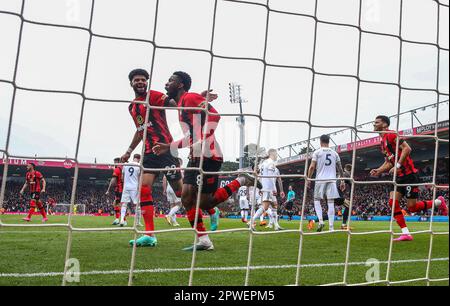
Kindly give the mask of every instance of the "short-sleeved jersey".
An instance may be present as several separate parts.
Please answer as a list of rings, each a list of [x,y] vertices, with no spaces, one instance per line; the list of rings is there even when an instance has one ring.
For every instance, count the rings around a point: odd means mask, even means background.
[[[292,190],[288,192],[287,197],[287,201],[293,201],[296,197],[296,195],[294,191]]]
[[[340,163],[340,158],[338,154],[333,150],[329,148],[322,147],[314,152],[313,155],[312,160],[317,163],[316,170],[316,179],[325,180],[320,182],[330,182],[328,181],[334,182],[336,179],[337,168],[337,164]]]
[[[123,175],[123,190],[137,191],[139,186],[139,181],[141,170],[139,163],[131,162],[126,164],[125,164],[122,171]]]
[[[203,141],[203,135],[206,142],[206,145],[204,157],[210,159],[217,161],[223,161],[223,155],[220,146],[217,142],[214,133],[220,119],[218,113],[201,95],[194,93],[186,93],[181,96],[178,105],[180,107],[186,107],[207,108],[210,113],[207,117],[205,112],[200,110],[193,110],[185,109],[179,111],[179,120],[186,139],[184,141],[189,143],[178,144],[178,148],[191,146],[191,149],[189,159],[191,160],[200,159],[201,151],[199,152],[194,151],[192,144]],[[204,130],[205,124],[208,124],[208,129],[204,137]]]
[[[247,200],[248,192],[248,187],[246,186],[241,186],[238,191],[239,199],[241,200],[245,200],[243,199]]]
[[[43,175],[38,171],[31,171],[26,173],[26,181],[29,187],[29,189],[30,193],[39,192],[41,192],[41,182],[43,178]]]
[[[118,166],[114,169],[113,174],[113,178],[114,176],[117,180],[117,183],[114,190],[116,192],[122,193],[123,192],[123,188],[122,171],[122,167],[120,166]]]
[[[169,144],[173,141],[167,122],[165,110],[155,109],[150,109],[147,127],[147,136],[145,140],[145,153],[148,154],[152,152],[152,148],[157,142]],[[145,127],[146,112],[147,110],[144,104],[131,103],[129,106],[129,112],[132,117],[138,131],[143,135]],[[167,97],[162,93],[150,90],[149,104],[152,106],[168,106],[166,103]],[[146,101],[146,96],[142,97],[138,97],[133,101],[137,102]]]
[[[279,171],[276,167],[274,160],[271,159],[271,158],[267,158],[260,166],[260,175],[263,176],[275,176],[279,175]],[[275,177],[262,177],[260,180],[263,187],[262,190],[264,192],[275,192],[277,191],[276,184],[277,178]]]
[[[383,134],[381,144],[381,150],[385,157],[386,161],[390,162],[394,167],[396,164],[396,153],[398,153],[399,159],[402,153],[401,147],[396,150],[397,146],[397,135],[389,133],[390,134]],[[397,170],[397,176],[400,177],[411,174],[417,173],[419,171],[415,167],[412,158],[408,155],[404,162],[402,163],[401,168]],[[404,141],[400,138],[399,144],[401,145]],[[386,131],[389,132],[395,132],[393,131]]]

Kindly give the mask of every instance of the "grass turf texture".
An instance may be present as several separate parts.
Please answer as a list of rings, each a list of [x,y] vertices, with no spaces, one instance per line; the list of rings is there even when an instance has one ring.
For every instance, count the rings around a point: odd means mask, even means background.
[[[53,227],[40,228],[0,227],[0,285],[61,285],[62,275],[22,277],[22,274],[63,272],[68,233],[67,228]],[[132,249],[127,242],[135,237],[133,232],[74,232],[70,257],[79,259],[82,274],[79,283],[72,283],[67,285],[127,285]],[[158,247],[137,249],[135,269],[144,270],[134,274],[133,285],[144,285],[183,286],[188,284],[192,254],[180,250],[193,243],[194,235],[190,232],[157,234]],[[296,267],[288,267],[297,264],[299,244],[299,233],[280,233],[269,235],[257,235],[253,237],[251,266],[274,266],[278,267],[251,270],[249,280],[249,285],[290,285],[295,283]],[[235,232],[210,235],[216,248],[211,252],[197,252],[195,268],[246,267],[249,247],[249,232]],[[347,233],[334,233],[325,235],[304,237],[301,265],[345,263]],[[387,262],[390,234],[351,236],[350,262],[366,262],[370,257]],[[246,270],[194,271],[194,285],[205,286],[244,285]],[[342,282],[345,266],[307,266],[301,269],[300,285],[315,285]],[[416,234],[413,242],[394,244],[392,261],[427,259],[430,245],[430,234]],[[397,281],[425,277],[427,262],[396,263],[391,266],[391,281]],[[111,227],[112,218],[74,216],[72,225],[79,228]],[[432,258],[449,258],[449,235],[434,235]],[[389,228],[389,222],[351,222],[355,232],[385,230]],[[369,268],[363,265],[351,265],[348,271],[348,283],[362,283]],[[431,262],[430,278],[447,278],[449,274],[448,260]],[[219,229],[247,228],[240,220],[221,219]],[[21,216],[2,216],[1,221],[6,224],[22,223]],[[408,223],[411,231],[427,230],[430,223]],[[448,231],[448,223],[434,223],[433,230],[443,232]],[[299,222],[282,221],[281,225],[287,229],[298,229]],[[49,223],[67,223],[67,217],[50,216]],[[156,229],[170,229],[164,219],[156,219]],[[387,264],[381,263],[381,280],[386,277]],[[107,274],[82,275],[92,271],[101,271]],[[187,228],[189,223],[184,219],[179,219],[181,226]],[[40,216],[34,216],[32,224],[40,224]],[[425,282],[414,282],[407,285],[425,285]],[[431,285],[448,285],[448,280]],[[259,226],[257,231],[268,231]],[[154,269],[171,269],[158,272]],[[14,278],[5,274],[17,274]],[[119,270],[115,275],[110,272]],[[341,225],[337,222],[336,229]]]

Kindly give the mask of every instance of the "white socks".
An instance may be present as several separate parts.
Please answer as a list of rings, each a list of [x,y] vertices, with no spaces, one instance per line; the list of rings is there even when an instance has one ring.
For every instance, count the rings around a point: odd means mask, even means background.
[[[402,230],[402,234],[406,235],[410,235],[409,229],[406,227],[401,229]]]
[[[175,223],[176,221],[176,215],[180,208],[180,207],[181,206],[177,205],[173,207],[172,208],[169,213],[168,216],[170,216],[173,222]]]
[[[328,211],[329,227],[330,231],[334,230],[334,226],[335,212],[334,200],[328,202]]]
[[[136,208],[136,220],[137,218],[136,223],[137,225],[141,224],[141,219],[142,213],[140,205],[137,205]]]
[[[278,218],[277,209],[272,209],[272,215],[271,213],[272,219],[271,223],[272,221],[273,223],[273,225],[274,223],[276,227],[279,227],[278,220]]]
[[[246,220],[248,216],[248,210],[241,210],[241,215],[242,219]]]
[[[314,205],[316,213],[317,216],[319,220],[319,224],[324,224],[323,219],[323,214],[322,207],[320,201],[314,201]]]
[[[253,221],[255,221],[260,217],[263,215],[264,211],[265,211],[263,207],[261,206],[257,211],[254,216],[253,219]]]
[[[120,223],[123,223],[124,221],[125,215],[126,217],[127,207],[127,203],[122,203],[121,208]]]

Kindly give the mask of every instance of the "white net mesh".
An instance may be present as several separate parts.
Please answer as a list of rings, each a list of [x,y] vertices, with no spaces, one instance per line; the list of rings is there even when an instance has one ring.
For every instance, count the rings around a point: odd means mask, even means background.
[[[424,2],[433,4],[435,15],[431,17],[435,26],[436,42],[414,41],[406,38],[403,19],[406,0],[397,1],[399,12],[398,33],[390,34],[373,31],[363,27],[363,8],[378,1],[353,1],[356,6],[358,17],[354,24],[327,21],[320,18],[319,9],[322,1],[313,1],[313,14],[299,13],[274,9],[276,0],[255,2],[231,0],[214,0],[211,8],[213,18],[210,40],[206,49],[198,49],[161,45],[157,44],[159,8],[164,4],[164,0],[157,0],[151,27],[152,39],[125,38],[97,34],[92,31],[97,1],[91,0],[89,27],[70,26],[29,20],[25,18],[24,11],[29,1],[22,0],[20,13],[0,9],[0,15],[10,15],[20,19],[16,58],[14,73],[11,79],[0,79],[0,82],[13,86],[13,90],[5,148],[2,152],[6,162],[4,166],[3,178],[8,176],[8,158],[28,158],[24,156],[13,156],[9,153],[11,144],[11,128],[15,113],[15,104],[18,91],[39,92],[76,95],[82,98],[82,102],[75,154],[70,158],[75,164],[75,168],[68,222],[63,224],[25,225],[0,222],[0,227],[37,227],[48,226],[69,228],[65,260],[71,259],[73,232],[81,232],[134,231],[135,240],[138,235],[148,233],[138,229],[137,224],[130,228],[117,229],[105,228],[78,228],[73,226],[73,211],[76,204],[77,185],[79,173],[79,152],[87,101],[118,103],[130,103],[126,101],[88,97],[86,93],[94,38],[117,40],[127,42],[139,42],[151,45],[153,49],[152,60],[149,68],[151,81],[155,71],[156,51],[161,50],[171,50],[203,53],[209,55],[208,70],[208,90],[212,86],[214,59],[224,59],[236,61],[253,61],[263,65],[259,112],[255,114],[243,114],[259,121],[257,146],[261,145],[263,123],[302,124],[308,126],[308,141],[306,154],[310,154],[310,144],[315,128],[349,128],[352,132],[352,142],[357,142],[359,135],[369,135],[374,132],[361,129],[358,117],[360,103],[361,87],[365,84],[392,85],[396,90],[397,118],[406,107],[402,104],[402,92],[406,91],[411,92],[418,91],[432,94],[436,97],[435,130],[433,135],[415,135],[407,138],[427,138],[435,141],[435,152],[433,178],[431,183],[417,184],[421,186],[432,186],[434,201],[437,190],[449,188],[436,183],[436,174],[439,146],[448,143],[448,139],[441,139],[438,134],[438,124],[440,120],[440,102],[444,97],[448,97],[448,91],[442,89],[444,80],[441,69],[443,56],[448,57],[448,48],[443,46],[441,32],[444,22],[442,16],[448,13],[448,4],[430,0]],[[89,38],[81,90],[78,92],[37,88],[20,87],[17,82],[20,55],[24,42],[22,35],[24,27],[28,24],[69,29],[73,31],[83,31],[89,34]],[[249,239],[247,265],[243,267],[202,268],[196,267],[198,255],[194,248],[190,268],[151,270],[147,271],[135,270],[136,260],[136,244],[132,250],[130,269],[126,271],[115,271],[122,274],[129,274],[129,285],[133,285],[133,274],[141,273],[189,272],[189,285],[193,285],[196,271],[226,271],[241,270],[245,271],[245,285],[249,285],[251,272],[258,269],[269,269],[288,268],[296,270],[295,285],[301,285],[301,274],[311,265],[303,264],[304,242],[306,236],[332,235],[328,232],[320,233],[311,233],[304,230],[304,218],[301,218],[299,229],[280,232],[259,232],[249,229],[238,229],[222,230],[207,233],[213,236],[231,232],[249,232]],[[216,24],[219,7],[224,4],[237,5],[245,4],[264,11],[266,16],[264,24],[264,45],[261,57],[244,57],[219,55],[214,52],[216,34]],[[263,114],[263,107],[266,102],[265,93],[268,72],[270,68],[291,69],[310,72],[312,76],[311,86],[307,91],[309,98],[309,111],[306,119],[292,120],[267,119]],[[292,65],[274,64],[267,59],[269,45],[268,40],[272,19],[279,15],[306,18],[313,22],[313,43],[312,56],[306,65]],[[318,77],[327,77],[351,79],[356,82],[355,92],[356,102],[355,116],[351,124],[336,124],[330,125],[314,124],[313,112],[317,91],[317,81]],[[354,74],[325,73],[317,67],[317,59],[321,50],[317,43],[318,29],[324,25],[341,30],[346,29],[357,33],[355,37],[358,41],[356,61],[356,70]],[[432,279],[430,275],[430,268],[433,261],[446,259],[433,259],[433,243],[435,235],[448,235],[448,231],[444,232],[436,232],[433,228],[433,213],[428,228],[411,234],[430,234],[428,258],[416,260],[426,263],[426,274],[421,278],[392,281],[391,274],[392,264],[401,262],[393,259],[393,241],[396,235],[392,217],[389,229],[369,232],[354,232],[349,229],[344,231],[347,235],[345,262],[338,264],[344,267],[342,281],[328,285],[366,285],[374,282],[355,284],[349,282],[349,266],[365,264],[350,262],[352,240],[353,236],[389,234],[391,238],[388,252],[386,278],[375,282],[387,285],[425,281],[429,285],[433,282],[448,281],[448,278]],[[387,37],[397,40],[400,45],[398,57],[395,61],[397,79],[391,82],[376,81],[367,79],[361,74],[362,50],[362,39],[368,35]],[[279,235],[288,233],[298,233],[299,243],[297,265],[283,267],[251,266],[254,255],[254,238],[259,235]],[[411,44],[431,47],[437,49],[436,77],[432,88],[406,86],[402,79],[405,47]],[[354,194],[356,186],[374,184],[385,184],[394,186],[395,190],[403,185],[395,184],[395,177],[391,180],[373,182],[359,181],[353,173],[349,179],[351,183],[350,212],[354,204]],[[308,181],[307,171],[310,160],[306,159],[304,174],[284,174],[281,178],[297,178]],[[170,233],[174,236],[181,232],[197,232],[192,229],[175,229],[171,230],[157,230],[152,233]],[[305,184],[301,216],[304,216],[309,191]],[[2,179],[0,207],[4,204],[6,186],[6,179]],[[146,122],[148,122],[150,109],[166,109],[150,106],[147,96],[147,101],[143,102],[147,107]],[[352,166],[357,164],[357,148],[353,145]],[[203,185],[203,181],[198,188],[197,208],[200,208],[200,196]],[[39,159],[66,160],[68,158],[39,156]],[[204,159],[202,154],[199,170],[202,175],[211,174],[202,170]],[[223,117],[235,117],[237,114],[219,114]],[[219,174],[237,175],[237,172],[220,172]],[[199,108],[207,117],[211,114],[203,108]],[[400,120],[397,120],[396,133],[400,131]],[[57,275],[65,276],[68,268],[66,264],[64,272]],[[145,169],[147,170],[165,172],[160,169]],[[194,245],[198,240],[197,235],[194,235]],[[248,173],[258,176],[256,170]],[[66,285],[66,278],[63,277],[62,285]],[[27,277],[33,277],[37,275],[31,274]],[[143,133],[145,140],[147,131]],[[3,277],[13,276],[5,274]],[[255,213],[253,208],[251,215]]]

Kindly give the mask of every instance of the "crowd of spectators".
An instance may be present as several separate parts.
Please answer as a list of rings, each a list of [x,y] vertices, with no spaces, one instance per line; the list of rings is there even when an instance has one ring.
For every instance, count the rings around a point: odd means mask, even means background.
[[[376,184],[365,185],[363,184],[357,184],[354,191],[352,215],[361,216],[376,216],[389,215],[391,211],[388,205],[388,197],[390,189],[390,185]],[[106,195],[107,186],[108,182],[99,183],[91,181],[80,181],[77,186],[76,199],[75,203],[84,205],[85,212],[88,214],[95,214],[100,211],[104,213],[112,213],[113,209],[112,204],[114,200],[114,195]],[[23,185],[20,181],[7,181],[6,190],[3,207],[6,212],[26,212],[29,208],[29,197],[26,191],[24,197],[20,197],[20,190]],[[56,200],[56,203],[63,204],[70,204],[72,189],[72,184],[70,183],[47,183],[47,192],[41,198],[45,201],[50,197]],[[166,198],[163,194],[162,187],[158,184],[153,189],[153,195],[155,206],[155,212],[159,215],[164,215],[169,212],[170,206]],[[219,206],[224,216],[231,215],[240,215],[240,209],[236,197],[229,200]],[[294,207],[294,214],[299,215],[302,208],[304,185],[301,183],[297,184],[292,184],[297,195]],[[315,215],[312,193],[311,189],[307,194],[305,211],[305,215]],[[433,195],[433,189],[428,186],[420,187],[420,199],[431,199]],[[438,189],[437,196],[443,196],[448,203],[449,200],[448,189]],[[439,177],[438,184],[448,184],[448,175],[443,177]],[[281,215],[286,215],[287,212],[282,204],[279,209]],[[406,211],[406,202],[403,198],[402,205]],[[279,203],[285,203],[283,199],[279,199]],[[324,203],[323,207],[326,211],[326,204]],[[183,208],[179,213],[184,214]],[[364,179],[364,177],[359,177],[358,180]],[[337,213],[340,214],[340,209],[337,209]],[[365,180],[370,180],[366,176]]]

